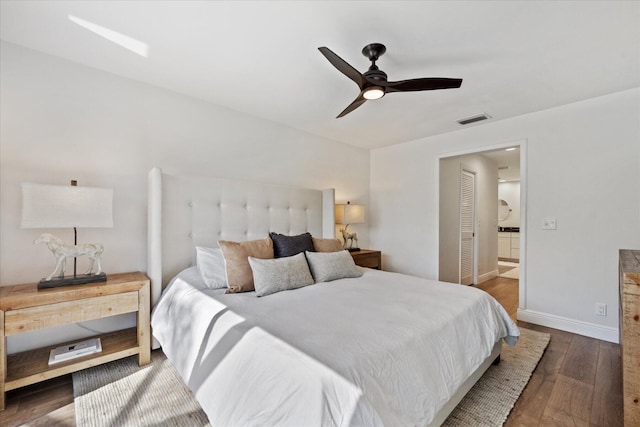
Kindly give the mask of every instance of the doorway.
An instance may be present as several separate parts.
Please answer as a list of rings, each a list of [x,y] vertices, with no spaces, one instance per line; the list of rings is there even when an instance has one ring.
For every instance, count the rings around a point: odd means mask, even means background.
[[[475,251],[474,256],[477,260],[473,274],[473,284],[479,284],[504,275],[511,279],[510,283],[518,290],[520,307],[524,307],[524,209],[520,209],[524,204],[524,194],[520,194],[522,177],[521,159],[526,141],[521,141],[508,145],[504,144],[480,150],[441,156],[439,160],[439,280],[457,283],[468,283],[468,274],[463,274],[462,229],[460,223],[453,225],[452,218],[460,218],[462,187],[460,171],[466,168],[476,171],[476,190],[477,204],[475,224],[476,232],[474,245]],[[500,198],[505,199],[509,207],[509,222],[499,218]],[[505,251],[505,241],[498,238],[508,237],[508,255]],[[513,197],[517,186],[517,197]]]

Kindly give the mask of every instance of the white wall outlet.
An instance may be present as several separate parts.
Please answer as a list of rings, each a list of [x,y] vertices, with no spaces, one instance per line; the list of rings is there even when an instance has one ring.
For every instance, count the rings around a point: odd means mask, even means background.
[[[542,229],[547,230],[556,230],[556,219],[554,218],[548,218],[543,221]]]
[[[596,303],[595,308],[595,314],[601,316],[607,316],[607,304],[603,303]]]

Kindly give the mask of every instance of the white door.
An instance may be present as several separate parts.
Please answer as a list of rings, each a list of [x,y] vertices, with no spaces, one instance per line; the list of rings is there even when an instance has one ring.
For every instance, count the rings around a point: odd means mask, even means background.
[[[460,283],[466,285],[474,284],[474,263],[475,231],[475,191],[476,177],[475,173],[462,169],[461,171],[460,212]]]

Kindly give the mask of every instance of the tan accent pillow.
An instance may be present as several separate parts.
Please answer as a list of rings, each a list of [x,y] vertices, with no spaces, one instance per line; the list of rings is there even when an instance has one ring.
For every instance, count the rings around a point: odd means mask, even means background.
[[[339,239],[332,239],[320,238],[312,237],[313,245],[316,252],[336,252],[344,250],[342,243]]]
[[[248,256],[261,259],[270,259],[274,258],[273,244],[271,239],[268,237],[264,239],[241,242],[225,241],[221,240],[217,242],[222,251],[225,260],[226,274],[228,288],[226,293],[236,293],[254,291],[254,283],[252,270],[248,260]]]

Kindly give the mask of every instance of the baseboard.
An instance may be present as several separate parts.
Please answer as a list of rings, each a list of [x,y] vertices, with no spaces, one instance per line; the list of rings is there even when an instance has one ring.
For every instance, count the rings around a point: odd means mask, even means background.
[[[492,279],[499,276],[499,270],[496,269],[496,270],[488,272],[484,274],[478,276],[478,283],[476,284],[479,284]]]
[[[517,320],[561,330],[573,333],[614,343],[619,343],[619,330],[616,328],[608,327],[595,324],[530,310],[518,309],[517,314]]]

